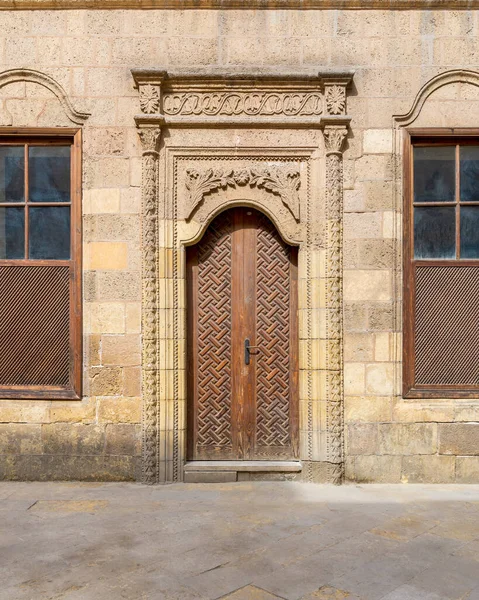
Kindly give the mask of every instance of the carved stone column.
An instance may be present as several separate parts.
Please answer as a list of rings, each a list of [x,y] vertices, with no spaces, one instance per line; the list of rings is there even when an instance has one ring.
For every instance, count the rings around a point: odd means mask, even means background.
[[[347,134],[347,127],[343,125],[325,125],[324,134],[326,156],[326,316],[327,351],[326,356],[326,408],[327,430],[327,458],[329,469],[329,479],[332,483],[340,484],[343,478],[344,469],[343,416],[343,333],[342,318],[343,296],[342,276],[343,250],[343,176],[342,147]]]
[[[144,483],[151,484],[158,482],[158,421],[159,417],[158,360],[158,208],[158,175],[158,146],[161,130],[157,128],[146,128],[139,131],[142,147],[142,211],[143,215],[142,246],[143,250],[142,273],[143,286],[142,309],[142,317],[143,413],[143,450],[142,479]]]

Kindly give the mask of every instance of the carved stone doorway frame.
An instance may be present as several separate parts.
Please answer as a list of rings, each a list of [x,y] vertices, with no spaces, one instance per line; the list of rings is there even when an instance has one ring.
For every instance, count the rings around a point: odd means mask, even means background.
[[[342,153],[349,126],[346,105],[347,88],[352,78],[353,72],[327,72],[273,73],[260,71],[219,73],[136,69],[132,71],[139,94],[141,112],[135,118],[142,144],[143,276],[142,322],[143,424],[143,483],[182,482],[186,453],[186,344],[185,247],[198,241],[213,218],[227,207],[249,205],[262,211],[271,219],[286,242],[299,246],[299,281],[300,457],[303,467],[300,477],[308,481],[341,483],[344,469],[343,424],[342,263],[342,212],[343,192]]]

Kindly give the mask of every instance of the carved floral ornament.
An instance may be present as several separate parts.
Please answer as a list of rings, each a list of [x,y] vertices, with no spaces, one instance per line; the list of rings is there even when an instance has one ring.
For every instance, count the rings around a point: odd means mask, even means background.
[[[328,86],[327,85],[325,94],[326,98],[326,102],[327,112],[332,115],[340,115],[345,113],[346,103],[346,91],[344,86],[336,85]]]
[[[226,168],[222,169],[209,168],[203,171],[192,168],[186,170],[185,184],[189,194],[188,219],[206,194],[222,189],[248,186],[266,190],[280,197],[283,203],[290,211],[298,223],[300,218],[300,205],[298,192],[301,183],[299,171],[290,167],[285,168],[257,165],[235,169]]]

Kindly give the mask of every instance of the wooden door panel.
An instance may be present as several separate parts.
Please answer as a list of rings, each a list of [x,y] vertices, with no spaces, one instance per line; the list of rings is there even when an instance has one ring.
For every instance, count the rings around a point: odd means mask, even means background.
[[[292,420],[294,416],[291,411],[293,386],[295,351],[291,346],[292,338],[291,324],[295,320],[291,318],[292,276],[292,248],[282,241],[271,221],[264,216],[260,216],[257,229],[256,263],[256,338],[259,348],[256,357],[256,444],[255,453],[259,459],[288,457],[292,456]]]
[[[188,454],[190,459],[207,460],[290,458],[297,456],[297,356],[296,251],[282,241],[273,224],[256,210],[239,208],[224,212],[213,221],[202,240],[195,246],[187,249],[188,307]],[[249,339],[252,347],[250,364],[245,363],[245,339]]]
[[[190,369],[190,381],[189,392],[194,397],[193,410],[194,414],[193,431],[193,454],[190,458],[201,459],[209,459],[234,458],[231,428],[232,401],[231,375],[232,357],[231,353],[232,301],[231,287],[232,279],[232,239],[233,225],[231,212],[227,211],[221,214],[208,229],[200,244],[189,250],[189,262],[190,283],[194,282],[194,289],[191,295],[192,303],[196,310],[192,311],[194,318],[190,319],[189,328],[193,336]]]

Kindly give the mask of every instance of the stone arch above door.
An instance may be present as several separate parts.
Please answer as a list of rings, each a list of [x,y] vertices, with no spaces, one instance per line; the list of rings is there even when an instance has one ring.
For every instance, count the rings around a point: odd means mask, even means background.
[[[246,204],[265,212],[274,223],[284,240],[299,247],[300,394],[300,457],[303,464],[302,480],[341,482],[343,470],[342,311],[342,150],[350,119],[346,113],[346,91],[352,72],[252,73],[168,73],[163,70],[133,70],[133,75],[139,91],[141,114],[135,116],[143,148],[143,441],[143,482],[182,481],[186,454],[186,348],[185,247],[198,241],[211,220],[225,208]]]

